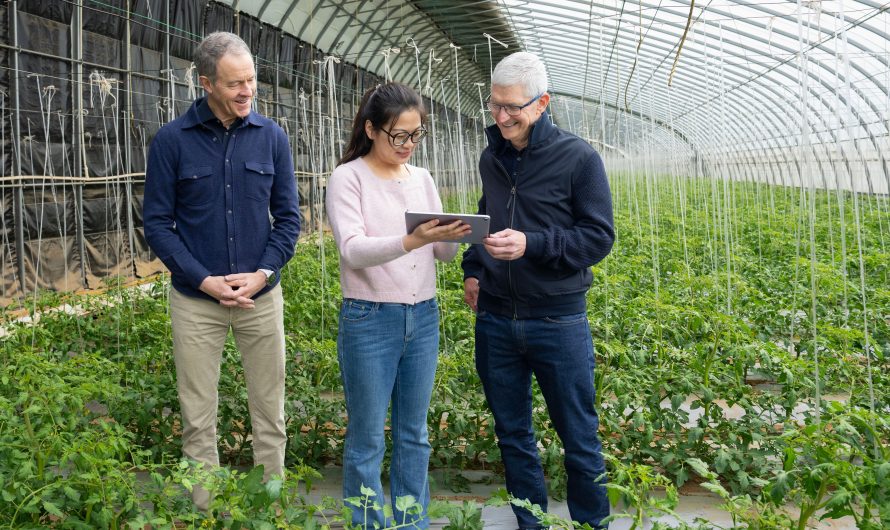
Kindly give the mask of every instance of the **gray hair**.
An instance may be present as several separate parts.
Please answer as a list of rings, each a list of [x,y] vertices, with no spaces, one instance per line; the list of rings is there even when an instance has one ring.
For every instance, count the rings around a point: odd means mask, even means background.
[[[208,78],[212,81],[215,81],[217,63],[226,54],[237,55],[245,54],[252,56],[251,52],[248,46],[238,35],[228,32],[213,32],[205,37],[200,43],[195,52],[194,61],[199,76],[204,76]]]
[[[492,74],[491,84],[506,87],[519,85],[523,87],[526,96],[530,98],[545,93],[548,88],[548,82],[546,69],[543,63],[536,55],[526,52],[516,52],[501,60],[496,66]]]

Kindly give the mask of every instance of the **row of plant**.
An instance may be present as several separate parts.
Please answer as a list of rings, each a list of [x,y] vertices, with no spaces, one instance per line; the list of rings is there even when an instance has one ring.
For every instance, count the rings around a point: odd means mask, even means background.
[[[883,244],[890,226],[887,198],[848,196],[737,183],[725,188],[703,180],[651,179],[629,176],[613,178],[618,239],[612,254],[594,269],[594,284],[589,295],[589,315],[597,352],[596,385],[605,452],[610,456],[610,492],[621,513],[639,523],[646,514],[672,513],[674,496],[653,496],[653,489],[674,490],[691,479],[719,494],[739,528],[802,527],[819,517],[853,516],[861,529],[890,525],[890,255]],[[315,506],[303,496],[318,467],[339,463],[346,420],[335,345],[339,293],[336,249],[329,237],[311,236],[302,241],[283,275],[288,353],[287,395],[288,477],[263,485],[254,471],[194,470],[179,461],[179,419],[164,280],[135,289],[112,285],[103,296],[46,295],[25,305],[40,323],[19,325],[7,317],[0,362],[0,527],[166,527],[177,521],[219,527],[300,527],[343,522],[342,505],[332,500]],[[458,260],[439,267],[443,342],[429,420],[433,467],[445,469],[449,487],[466,489],[464,469],[501,470],[497,444],[473,362],[473,315],[462,303],[462,278]],[[251,462],[250,423],[238,352],[231,342],[225,347],[219,409],[222,458],[228,465],[243,466]],[[537,391],[534,418],[553,495],[566,495],[560,444]],[[194,513],[182,492],[199,479],[219,494],[212,514]],[[442,506],[455,528],[478,525],[478,506]],[[66,303],[73,311],[52,311]]]

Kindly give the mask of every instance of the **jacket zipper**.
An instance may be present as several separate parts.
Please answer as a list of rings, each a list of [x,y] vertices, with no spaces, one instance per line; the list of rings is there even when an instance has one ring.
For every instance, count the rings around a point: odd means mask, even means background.
[[[509,221],[508,228],[513,229],[516,198],[516,186],[509,173],[497,157],[494,157],[494,161],[506,176],[510,187],[510,194],[507,205],[509,212]],[[508,260],[507,265],[509,291],[511,296],[511,301],[513,316],[513,320],[518,320],[516,299],[517,297],[512,278],[512,262]]]

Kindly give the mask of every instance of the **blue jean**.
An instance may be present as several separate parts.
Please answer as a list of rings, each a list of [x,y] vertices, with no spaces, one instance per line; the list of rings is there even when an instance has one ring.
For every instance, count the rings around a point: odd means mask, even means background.
[[[341,305],[338,340],[338,356],[345,394],[348,418],[343,461],[343,498],[361,497],[361,486],[374,490],[375,495],[371,500],[382,507],[385,503],[381,480],[381,467],[385,449],[384,429],[388,410],[391,402],[391,428],[393,448],[390,470],[390,498],[396,523],[412,522],[419,528],[428,528],[427,508],[429,503],[428,466],[430,451],[427,428],[427,419],[438,356],[438,307],[434,298],[414,305],[345,299]],[[382,528],[388,525],[382,510],[366,510],[352,506],[354,524],[372,528],[377,524]],[[421,514],[407,514],[396,509],[396,498],[412,495],[422,507]]]
[[[546,402],[550,418],[564,446],[567,477],[567,502],[572,520],[597,528],[610,511],[605,486],[605,468],[598,431],[599,421],[594,405],[594,352],[588,321],[584,313],[563,316],[531,319],[512,319],[479,310],[476,320],[476,365],[488,403],[492,411],[503,461],[508,492],[517,498],[528,499],[547,511],[547,492],[532,423],[532,402],[531,375],[535,376]],[[520,528],[538,528],[540,522],[526,510],[513,506]]]

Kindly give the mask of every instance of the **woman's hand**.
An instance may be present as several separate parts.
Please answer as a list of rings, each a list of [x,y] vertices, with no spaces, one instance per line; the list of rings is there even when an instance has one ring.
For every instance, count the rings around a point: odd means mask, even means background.
[[[403,246],[409,252],[430,243],[441,241],[456,240],[461,238],[471,233],[471,229],[470,225],[458,220],[448,224],[439,225],[439,219],[433,219],[417,226],[414,231],[403,238]]]

